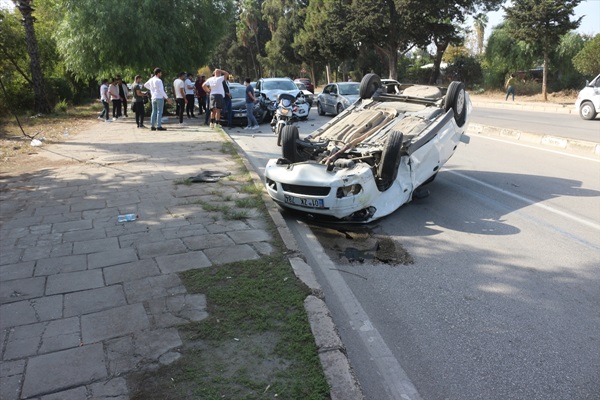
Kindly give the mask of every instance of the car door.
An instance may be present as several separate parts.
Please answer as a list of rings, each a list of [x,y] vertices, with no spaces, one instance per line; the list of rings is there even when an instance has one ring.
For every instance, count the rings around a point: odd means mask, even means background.
[[[324,112],[328,112],[327,103],[332,85],[326,85],[319,97],[319,101]]]
[[[328,98],[328,105],[327,103],[328,108],[327,111],[334,114],[337,112],[336,109],[338,97],[338,89],[337,85],[333,84],[332,86],[331,84],[330,92]]]

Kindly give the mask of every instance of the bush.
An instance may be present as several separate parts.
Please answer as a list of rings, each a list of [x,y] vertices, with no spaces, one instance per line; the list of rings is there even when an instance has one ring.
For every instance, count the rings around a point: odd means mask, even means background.
[[[67,113],[68,108],[68,104],[66,100],[64,99],[62,99],[55,104],[54,109],[54,113]]]

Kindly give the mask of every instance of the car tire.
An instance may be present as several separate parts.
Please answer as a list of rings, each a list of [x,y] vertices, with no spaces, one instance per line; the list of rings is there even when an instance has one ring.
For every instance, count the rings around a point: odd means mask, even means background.
[[[381,86],[381,80],[379,76],[373,73],[369,73],[364,76],[361,81],[359,89],[359,94],[361,99],[370,99]]]
[[[318,115],[323,116],[326,114],[320,102],[317,102],[317,109]]]
[[[281,146],[281,142],[282,128],[285,126],[281,124],[277,124],[275,130],[275,134],[277,137],[277,145],[280,146]]]
[[[465,88],[463,82],[454,81],[450,83],[450,84],[447,90],[445,99],[444,104],[445,112],[452,108],[454,112],[454,117],[456,122],[459,127],[461,127],[465,124],[466,120],[467,109]]]
[[[341,114],[344,110],[344,109],[342,105],[343,104],[338,104],[336,108],[337,115]]]
[[[282,156],[290,162],[294,163],[302,161],[297,149],[297,141],[299,138],[299,132],[297,126],[293,125],[287,125],[282,128],[281,136]]]
[[[579,112],[582,119],[587,120],[591,120],[595,118],[597,114],[594,107],[593,103],[589,102],[590,101],[585,101],[580,105]]]
[[[378,186],[381,191],[387,190],[393,183],[396,179],[401,158],[401,151],[403,140],[403,133],[400,131],[392,131],[388,136],[387,140],[383,149],[380,163],[378,169],[378,173],[379,179]]]
[[[432,183],[435,179],[438,173],[437,170],[434,174],[421,184],[421,186],[423,186]]]

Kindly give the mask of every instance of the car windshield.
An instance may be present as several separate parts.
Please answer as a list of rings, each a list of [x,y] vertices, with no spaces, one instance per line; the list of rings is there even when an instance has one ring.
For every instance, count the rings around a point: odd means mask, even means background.
[[[265,80],[263,83],[262,90],[286,90],[284,91],[298,90],[295,84],[290,80]]]
[[[344,83],[338,85],[339,87],[339,94],[342,95],[358,95],[359,93],[359,88],[360,84],[358,83]]]
[[[245,87],[243,86],[232,86],[231,88],[230,86],[230,91],[232,98],[244,98],[245,96]]]
[[[296,82],[296,85],[299,90],[307,90],[306,86],[302,83],[300,82]]]

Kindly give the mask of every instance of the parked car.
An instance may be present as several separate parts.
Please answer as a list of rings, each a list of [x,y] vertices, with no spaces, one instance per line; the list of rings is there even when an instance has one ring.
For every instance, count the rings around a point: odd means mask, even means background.
[[[294,82],[298,89],[301,90],[305,97],[305,99],[309,104],[311,108],[312,106],[314,101],[314,97],[313,93],[310,92],[303,83],[294,81],[296,82]]]
[[[305,138],[300,139],[297,126],[285,126],[282,132],[282,157],[269,160],[265,169],[265,185],[270,197],[282,207],[298,211],[315,219],[329,219],[339,222],[369,222],[390,214],[413,198],[425,196],[428,192],[424,186],[432,182],[441,168],[454,153],[460,142],[468,143],[467,131],[472,105],[462,82],[452,82],[447,88],[415,85],[406,87],[400,95],[387,93],[376,74],[367,74],[361,81],[359,89],[360,100]]]
[[[309,78],[298,78],[293,81],[303,83],[310,92],[314,94],[314,86]]]
[[[245,93],[246,87],[238,83],[230,83],[229,86],[232,97],[232,110],[233,116],[232,121],[234,125],[247,125],[246,95]],[[227,124],[227,114],[224,109],[221,115],[221,124]],[[253,111],[256,118],[258,115],[258,111],[256,108]]]
[[[586,82],[586,86],[579,92],[575,105],[576,110],[578,111],[581,117],[586,120],[591,120],[595,118],[600,111],[600,74],[591,82]]]
[[[359,90],[360,84],[357,82],[340,82],[326,85],[321,93],[317,97],[317,110],[319,115],[324,115],[328,113],[335,114],[339,114],[357,100],[359,99]]]

